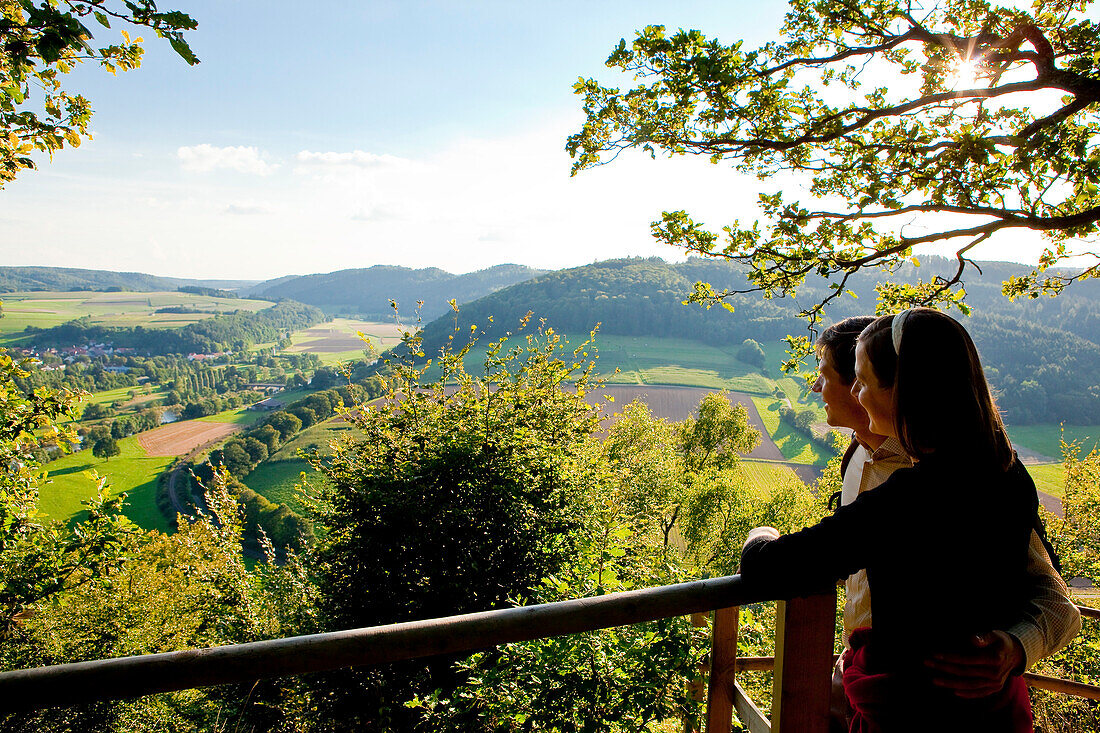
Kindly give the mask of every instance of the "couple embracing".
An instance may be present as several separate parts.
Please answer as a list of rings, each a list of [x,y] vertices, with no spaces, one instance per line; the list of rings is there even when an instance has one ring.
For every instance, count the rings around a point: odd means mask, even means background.
[[[839,509],[815,526],[783,537],[770,527],[751,531],[742,552],[741,575],[774,598],[811,594],[845,578],[844,653],[838,663],[837,678],[842,679],[847,729],[859,733],[923,731],[1033,731],[1030,704],[1021,674],[1029,665],[1063,647],[1079,630],[1080,618],[1054,565],[1058,562],[1043,532],[1034,483],[1015,455],[996,409],[971,337],[957,321],[935,310],[918,307],[890,317],[847,319],[828,328],[817,342],[821,374],[813,389],[821,394],[831,426],[851,428],[855,436],[842,464],[843,484]]]

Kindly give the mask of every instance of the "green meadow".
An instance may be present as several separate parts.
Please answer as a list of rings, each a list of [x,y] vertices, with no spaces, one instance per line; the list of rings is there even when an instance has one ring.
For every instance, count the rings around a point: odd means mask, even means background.
[[[88,449],[68,455],[47,464],[48,479],[40,488],[39,510],[50,519],[65,522],[76,520],[86,511],[83,502],[95,496],[97,483],[90,473],[94,472],[107,479],[109,496],[125,492],[129,497],[123,513],[142,528],[169,531],[168,522],[157,508],[155,498],[158,478],[175,459],[168,457],[150,457],[139,445],[135,436],[119,440],[121,454],[106,460],[94,457]]]
[[[1067,444],[1078,443],[1083,453],[1088,453],[1100,444],[1100,425],[1081,426],[1050,423],[1032,425],[1008,426],[1008,432],[1013,443],[1024,447],[1057,461],[1061,459],[1061,444],[1063,437]]]
[[[1065,483],[1065,469],[1063,463],[1052,463],[1050,464],[1027,465],[1026,469],[1033,479],[1037,488],[1046,493],[1059,498],[1064,497]]]
[[[593,341],[577,358],[596,358],[595,373],[610,383],[623,384],[688,386],[753,393],[771,393],[771,380],[756,367],[739,361],[733,356],[740,344],[720,348],[685,339],[597,334]],[[482,373],[486,351],[485,347],[477,346],[471,350],[465,361],[467,370],[474,374]],[[563,335],[570,345],[567,353],[585,343],[588,335]],[[523,343],[521,337],[514,337],[506,346],[517,346]]]
[[[243,479],[245,484],[271,501],[286,504],[295,511],[301,510],[295,487],[301,480],[301,473],[316,477],[316,471],[300,454],[316,451],[322,454],[328,453],[327,447],[330,441],[337,439],[354,430],[353,426],[346,422],[338,420],[330,420],[324,423],[310,427],[297,435],[266,461],[260,464]]]
[[[195,419],[205,422],[228,423],[244,426],[251,425],[260,420],[266,413],[256,410],[250,410],[246,406],[237,409],[224,411],[216,414],[202,417]]]

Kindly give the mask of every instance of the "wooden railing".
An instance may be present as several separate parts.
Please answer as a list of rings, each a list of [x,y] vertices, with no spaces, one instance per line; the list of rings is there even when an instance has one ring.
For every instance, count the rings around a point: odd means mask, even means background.
[[[835,631],[836,593],[777,602],[775,657],[736,657],[740,606],[760,599],[738,575],[582,599],[338,632],[194,650],[83,662],[0,673],[0,712],[67,706],[90,701],[136,697],[147,694],[391,662],[445,654],[466,653],[502,644],[563,635],[692,614],[700,626],[706,623],[705,613],[714,611],[711,650],[705,667],[709,674],[706,713],[706,733],[727,733],[732,730],[733,710],[750,733],[827,733]],[[773,670],[773,696],[770,722],[735,679],[739,671]],[[1038,687],[1100,700],[1100,687],[1028,674],[1029,683]],[[1083,615],[1100,619],[1100,611],[1083,607]]]

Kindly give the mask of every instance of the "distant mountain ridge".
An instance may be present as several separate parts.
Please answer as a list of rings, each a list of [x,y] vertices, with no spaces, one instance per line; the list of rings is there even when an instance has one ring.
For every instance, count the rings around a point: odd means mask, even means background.
[[[399,266],[377,265],[369,268],[351,269],[267,281],[246,291],[252,296],[275,300],[287,298],[319,307],[331,314],[387,318],[392,316],[389,300],[398,302],[399,313],[405,321],[413,318],[417,300],[424,303],[420,315],[425,322],[434,319],[449,311],[448,300],[455,299],[460,305],[523,281],[543,275],[548,271],[515,264],[503,264],[457,276],[438,268],[413,269]]]
[[[549,273],[464,304],[457,320],[444,316],[424,327],[424,352],[433,355],[457,332],[456,342],[466,339],[476,324],[478,339],[485,343],[514,330],[526,313],[558,331],[583,336],[598,323],[602,334],[684,338],[717,346],[738,345],[746,338],[775,342],[787,334],[806,335],[806,323],[796,317],[797,305],[790,299],[765,299],[756,294],[731,297],[735,312],[682,304],[696,281],[710,282],[716,289],[746,287],[744,272],[729,262],[696,258],[673,264],[658,258],[631,258],[605,261]],[[952,313],[965,324],[977,344],[994,387],[1000,391],[999,405],[1018,424],[1064,420],[1072,424],[1090,424],[1100,412],[1100,283],[1092,280],[1075,284],[1057,298],[1010,302],[1000,294],[1001,279],[1031,271],[1027,266],[1000,262],[981,262],[984,276],[967,278],[968,303],[976,308],[972,318]],[[860,298],[839,300],[827,311],[832,321],[874,310],[874,284],[885,274],[877,271],[855,275],[847,284]],[[950,275],[958,264],[944,258],[922,257],[920,268],[908,263],[888,278],[895,283]],[[821,280],[808,282],[797,303],[808,304],[828,293]]]
[[[172,291],[181,286],[188,286],[226,290],[235,290],[253,285],[258,281],[250,280],[213,280],[163,277],[142,273],[84,269],[29,266],[2,266],[0,270],[0,292],[10,292],[34,290],[61,291],[84,290],[100,291],[113,288],[134,291]]]

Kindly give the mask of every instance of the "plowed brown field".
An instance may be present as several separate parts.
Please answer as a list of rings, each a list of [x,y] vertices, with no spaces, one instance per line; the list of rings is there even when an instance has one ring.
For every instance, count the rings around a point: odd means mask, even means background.
[[[138,442],[149,456],[175,456],[184,455],[204,444],[224,437],[240,429],[240,426],[229,423],[206,422],[199,420],[189,420],[162,426],[138,435]]]

